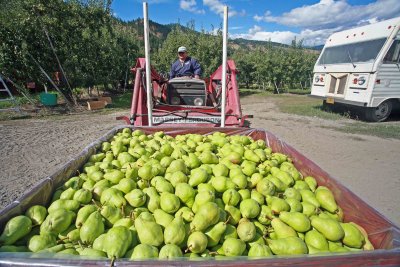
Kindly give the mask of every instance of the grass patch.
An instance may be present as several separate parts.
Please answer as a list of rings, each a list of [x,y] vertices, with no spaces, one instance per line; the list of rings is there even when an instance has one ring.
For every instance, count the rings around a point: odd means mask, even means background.
[[[358,122],[350,124],[346,124],[344,127],[336,128],[335,129],[340,131],[343,132],[355,134],[360,134],[380,137],[383,138],[389,138],[400,139],[400,124],[377,123]]]
[[[310,94],[311,93],[311,89],[288,89],[288,92],[291,94],[306,95]]]
[[[253,89],[239,89],[239,96],[242,97],[243,97],[256,94],[259,95],[272,95],[274,94],[270,91],[268,91]]]
[[[305,116],[323,118],[321,119],[337,120],[343,118],[343,114],[334,113],[325,111],[322,106],[322,102],[320,100],[314,99],[304,96],[291,95],[283,94],[278,95],[271,95],[275,100],[275,102],[281,112],[298,115]]]
[[[115,108],[124,109],[129,108],[131,107],[132,97],[132,91],[128,91],[124,93],[119,95],[113,95],[112,98],[112,105],[109,107],[111,108]]]

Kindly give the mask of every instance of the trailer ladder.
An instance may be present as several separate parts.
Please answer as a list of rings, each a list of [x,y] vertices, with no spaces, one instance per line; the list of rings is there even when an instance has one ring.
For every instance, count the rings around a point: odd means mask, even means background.
[[[1,99],[0,98],[0,102],[11,102],[15,105],[13,107],[9,108],[0,108],[0,111],[14,111],[21,112],[21,110],[15,98],[12,94],[5,82],[2,76],[0,74],[0,82],[3,88],[0,87],[0,92],[7,92],[8,96],[7,98]]]

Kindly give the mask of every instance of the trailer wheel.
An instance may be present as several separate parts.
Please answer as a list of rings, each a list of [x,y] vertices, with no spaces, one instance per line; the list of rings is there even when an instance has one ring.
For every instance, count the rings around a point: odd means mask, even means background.
[[[374,108],[367,108],[365,111],[365,116],[367,121],[376,122],[380,122],[384,121],[390,116],[392,109],[393,105],[391,101],[389,100],[382,102],[381,104]]]

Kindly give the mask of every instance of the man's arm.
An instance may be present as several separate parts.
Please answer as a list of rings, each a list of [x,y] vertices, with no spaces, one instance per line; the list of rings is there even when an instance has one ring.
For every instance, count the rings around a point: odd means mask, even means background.
[[[174,62],[171,66],[170,73],[170,77],[168,78],[173,79],[176,75],[175,64]]]
[[[201,75],[201,67],[199,63],[196,59],[192,59],[191,62],[193,71],[195,78],[199,79]]]

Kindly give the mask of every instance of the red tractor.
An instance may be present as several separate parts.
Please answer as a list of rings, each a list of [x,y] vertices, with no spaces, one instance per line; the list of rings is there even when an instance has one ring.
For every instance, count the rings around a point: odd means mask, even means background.
[[[204,80],[187,77],[181,77],[168,80],[163,77],[153,68],[151,68],[152,105],[151,109],[152,125],[155,126],[168,124],[200,127],[221,126],[222,94],[222,88],[221,84],[222,76],[222,64],[210,77]],[[121,117],[118,119],[123,119],[129,124],[137,126],[149,126],[149,111],[147,105],[147,100],[145,66],[146,63],[145,58],[138,58],[135,67],[131,69],[135,76],[135,81],[134,85],[130,117]],[[227,60],[226,85],[225,126],[240,127],[248,126],[246,119],[250,116],[243,116],[242,114],[236,77],[238,71],[233,60]]]

